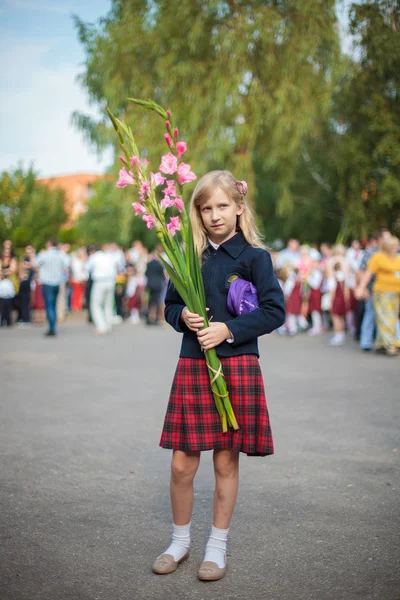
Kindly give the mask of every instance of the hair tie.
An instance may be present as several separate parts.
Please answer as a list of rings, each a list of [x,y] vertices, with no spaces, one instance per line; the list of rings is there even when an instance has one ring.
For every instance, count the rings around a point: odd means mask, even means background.
[[[246,181],[236,181],[236,187],[243,197],[246,196],[248,189],[248,187]]]

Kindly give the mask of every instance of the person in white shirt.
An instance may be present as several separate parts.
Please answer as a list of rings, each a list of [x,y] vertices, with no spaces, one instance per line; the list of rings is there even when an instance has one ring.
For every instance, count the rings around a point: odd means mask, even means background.
[[[69,243],[60,243],[58,246],[59,251],[63,254],[66,267],[63,276],[63,280],[60,285],[59,292],[57,299],[56,307],[57,321],[62,323],[71,309],[71,300],[72,288],[69,281],[70,277],[71,264],[70,245]]]
[[[37,257],[36,265],[39,269],[39,279],[43,284],[43,294],[46,310],[46,315],[49,325],[49,329],[44,336],[56,336],[56,303],[60,287],[63,283],[65,278],[65,274],[68,267],[68,258],[64,253],[57,249],[57,243],[54,239],[50,239],[46,244],[46,250],[41,252]]]
[[[86,269],[87,256],[85,248],[78,248],[71,256],[71,273],[72,287],[71,310],[74,311],[81,311],[83,306],[83,302],[88,275]]]
[[[4,324],[8,326],[12,326],[12,321],[11,316],[12,312],[13,300],[15,296],[15,289],[13,284],[11,280],[0,270],[0,327]]]
[[[111,331],[112,325],[115,285],[117,270],[116,261],[108,251],[108,245],[103,245],[101,249],[98,246],[96,252],[90,256],[86,264],[86,268],[93,282],[90,297],[90,307],[91,313],[96,329],[96,334],[101,335]]]
[[[287,266],[292,269],[297,268],[300,262],[301,256],[299,249],[299,243],[297,239],[293,238],[289,240],[287,247],[278,254],[277,261],[277,268],[281,268]]]

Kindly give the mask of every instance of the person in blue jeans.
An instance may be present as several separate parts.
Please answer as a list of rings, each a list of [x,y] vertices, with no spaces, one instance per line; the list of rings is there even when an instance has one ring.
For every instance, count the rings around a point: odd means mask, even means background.
[[[46,250],[40,253],[35,264],[39,269],[39,280],[43,285],[43,295],[45,303],[47,320],[49,325],[49,329],[44,335],[47,337],[52,337],[56,335],[56,303],[61,283],[63,283],[68,265],[67,261],[68,257],[64,253],[57,249],[57,242],[52,238],[46,243]]]
[[[57,298],[59,291],[59,285],[48,285],[44,284],[42,290],[43,295],[45,304],[46,311],[46,315],[49,326],[49,330],[44,334],[47,336],[56,336],[56,304]]]
[[[369,296],[365,303],[364,313],[360,333],[360,346],[362,350],[367,351],[371,350],[373,345],[375,334],[375,311],[373,303],[373,298],[372,294],[370,290],[368,290]]]
[[[375,312],[373,302],[372,289],[374,281],[374,276],[368,285],[368,294],[366,298],[364,298],[365,302],[364,314],[363,317],[360,332],[360,348],[364,351],[370,351],[372,348],[375,336],[376,323],[375,322]],[[379,249],[382,240],[385,235],[391,235],[387,229],[377,232],[375,236],[370,241],[370,247],[365,252],[360,267],[360,272],[365,272],[370,259]]]

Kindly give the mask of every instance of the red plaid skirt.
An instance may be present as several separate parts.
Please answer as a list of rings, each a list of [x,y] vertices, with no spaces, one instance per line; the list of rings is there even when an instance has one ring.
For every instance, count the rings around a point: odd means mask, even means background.
[[[274,450],[262,374],[256,355],[240,355],[242,356],[220,357],[232,406],[240,429],[236,431],[229,427],[226,433],[222,432],[220,419],[210,387],[210,382],[205,359],[180,358],[175,373],[159,446],[163,448],[186,451],[202,451],[214,449],[231,449],[245,453],[250,456],[264,456],[273,454]]]

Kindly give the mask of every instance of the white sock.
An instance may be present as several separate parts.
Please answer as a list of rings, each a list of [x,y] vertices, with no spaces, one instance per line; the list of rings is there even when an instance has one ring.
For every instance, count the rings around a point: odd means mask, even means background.
[[[309,326],[307,319],[302,315],[299,315],[297,318],[297,322],[299,327],[302,329],[307,329]]]
[[[322,320],[321,313],[318,311],[312,311],[311,315],[313,330],[316,332],[320,332],[322,328]]]
[[[206,551],[204,561],[208,561],[215,562],[219,568],[223,568],[225,565],[225,558],[227,546],[227,540],[229,528],[227,529],[219,529],[212,526],[211,534],[207,543],[206,547]]]
[[[162,554],[168,554],[173,556],[175,561],[176,562],[182,558],[190,547],[190,531],[191,521],[186,525],[180,526],[173,524],[173,529],[172,542],[168,548]]]

